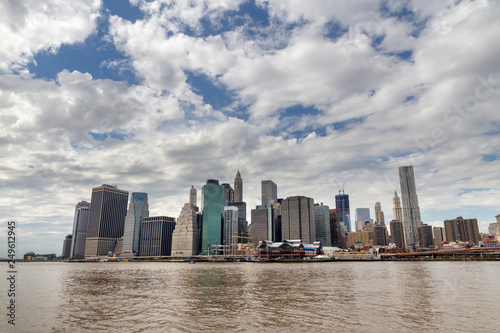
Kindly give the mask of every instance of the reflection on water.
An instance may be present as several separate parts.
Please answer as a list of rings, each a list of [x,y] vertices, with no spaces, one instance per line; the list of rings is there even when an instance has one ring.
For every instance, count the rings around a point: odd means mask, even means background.
[[[420,330],[442,332],[496,331],[500,296],[499,263],[493,262],[371,262],[268,264],[242,263],[198,263],[194,265],[183,263],[130,263],[19,263],[19,302],[17,331],[26,332],[113,331],[128,332],[243,332],[254,331],[269,332],[314,330],[318,332],[396,332]],[[7,301],[2,294],[2,305]]]

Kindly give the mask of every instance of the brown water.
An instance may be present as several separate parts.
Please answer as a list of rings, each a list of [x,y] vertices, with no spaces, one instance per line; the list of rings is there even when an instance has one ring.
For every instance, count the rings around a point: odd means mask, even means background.
[[[18,263],[16,327],[8,325],[4,314],[0,327],[0,332],[83,332],[88,331],[135,332],[328,332],[499,332],[500,322],[500,262],[370,262],[267,264],[249,263],[199,263],[192,265],[185,263],[130,263]],[[2,308],[8,305],[5,285],[3,281],[0,299]]]

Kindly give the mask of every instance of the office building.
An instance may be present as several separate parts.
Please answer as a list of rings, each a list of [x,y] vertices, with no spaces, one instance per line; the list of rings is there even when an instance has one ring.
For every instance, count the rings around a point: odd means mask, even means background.
[[[349,232],[351,231],[350,219],[349,202],[349,195],[345,194],[339,194],[335,196],[335,199],[337,214],[339,221],[343,223],[346,227],[346,231]]]
[[[397,220],[392,220],[390,223],[391,239],[392,243],[394,243],[397,247],[401,247],[401,248],[405,247],[404,234],[404,226],[402,222]]]
[[[126,217],[128,198],[128,191],[120,190],[115,186],[104,184],[103,185],[92,189],[92,194],[87,232],[85,251],[85,257],[92,257],[112,254],[118,239],[122,237],[124,233],[125,215]]]
[[[81,201],[76,205],[75,210],[73,227],[71,248],[70,251],[70,258],[83,258],[85,254],[85,249],[87,230],[89,216],[90,210],[90,203],[86,201]]]
[[[365,222],[370,221],[370,212],[369,208],[356,208],[355,211],[355,221],[360,221]],[[363,224],[364,226],[364,223]]]
[[[378,220],[379,222],[377,223],[381,224],[385,224],[385,219],[383,211],[379,211],[378,214]]]
[[[375,205],[375,209],[374,207],[375,212],[375,216],[376,224],[380,223],[379,216],[379,214],[381,210],[381,206],[380,202],[376,202]]]
[[[70,234],[71,235],[67,235],[64,240],[62,252],[62,257],[65,259],[69,259],[70,257],[70,253],[72,241],[72,237],[74,237]]]
[[[139,247],[139,235],[141,218],[148,217],[149,215],[149,209],[147,193],[139,192],[133,192],[130,199],[129,208],[125,219],[125,223],[123,241],[122,256],[129,256],[138,255]]]
[[[434,246],[433,231],[432,226],[426,224],[422,224],[418,229],[419,239],[419,246],[422,247],[427,248],[433,246]]]
[[[480,236],[479,232],[478,227],[477,219],[464,219],[461,217],[457,217],[456,219],[450,220],[445,220],[444,225],[446,233],[446,237],[447,241],[452,242],[468,242],[477,245],[479,244]]]
[[[238,169],[234,182],[234,202],[243,202],[243,183],[240,172]]]
[[[239,240],[238,238],[238,243],[247,243],[247,239],[241,237],[248,237],[247,223],[246,214],[246,203],[244,202],[233,202],[228,205],[229,206],[233,206],[238,208],[238,236],[240,236]]]
[[[313,243],[316,239],[314,201],[312,198],[301,196],[293,196],[283,200],[281,204],[282,228],[282,239],[295,240],[300,239],[306,243]]]
[[[435,227],[433,228],[434,242],[434,246],[437,247],[443,244],[446,240],[446,236],[445,229],[442,227]]]
[[[224,183],[220,185],[223,187],[224,191],[225,203],[225,205],[226,207],[229,203],[234,202],[234,191],[230,184],[226,183]]]
[[[195,211],[198,212],[197,197],[197,190],[196,190],[193,185],[191,189],[190,188],[190,192],[189,203],[193,206],[194,206]]]
[[[418,227],[422,224],[416,189],[413,166],[399,166],[399,174],[401,190],[403,211],[403,222],[405,229],[405,237],[406,245],[416,244],[419,240],[418,233]]]
[[[347,240],[346,247],[349,248],[353,248],[357,245],[368,246],[373,246],[374,244],[374,232],[372,227],[371,229],[371,224],[368,224],[366,230],[360,230],[353,232],[349,232],[347,235]]]
[[[265,180],[261,182],[261,204],[264,205],[276,204],[277,202],[277,186],[273,181],[269,180]]]
[[[387,246],[388,244],[388,238],[387,229],[385,225],[386,224],[380,223],[379,224],[375,224],[373,227],[373,235],[374,233],[373,241],[373,245],[378,246]],[[369,228],[365,228],[366,231]]]
[[[234,206],[224,206],[224,219],[223,240],[223,244],[225,247],[225,254],[232,254],[237,249],[238,235],[238,217],[239,215],[238,208]]]
[[[330,225],[329,206],[325,205],[321,204],[315,204],[314,208],[315,212],[316,241],[320,241],[323,248],[324,247],[331,247],[331,236]]]
[[[273,241],[272,229],[273,213],[272,205],[260,205],[251,210],[251,232],[250,234],[252,244],[259,244],[260,241]]]
[[[225,195],[223,187],[219,185],[219,181],[214,179],[209,179],[203,187],[202,190],[202,212],[203,216],[202,233],[202,243],[201,254],[205,255],[213,253],[212,250],[218,245],[223,245],[223,222]]]
[[[172,235],[175,228],[175,218],[164,216],[155,216],[151,217],[143,217],[141,220],[140,232],[139,253],[140,256],[170,256],[172,247]]]
[[[397,220],[398,221],[403,222],[403,214],[401,205],[401,201],[397,194],[396,190],[393,199],[393,220]]]
[[[201,215],[196,212],[197,207],[193,203],[192,197],[190,194],[190,203],[186,203],[183,207],[177,220],[172,236],[172,245],[171,256],[181,256],[186,257],[200,254]]]
[[[347,248],[347,237],[343,229],[343,227],[345,228],[344,224],[340,221],[338,217],[338,213],[337,209],[329,209],[330,221],[331,243],[333,247],[343,248]]]

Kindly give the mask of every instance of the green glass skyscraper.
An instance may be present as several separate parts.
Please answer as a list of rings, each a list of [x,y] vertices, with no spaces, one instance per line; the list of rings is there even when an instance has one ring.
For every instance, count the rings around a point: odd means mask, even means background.
[[[202,212],[203,216],[202,233],[202,244],[201,255],[208,255],[208,249],[212,250],[214,245],[221,245],[223,242],[222,236],[223,226],[223,221],[225,198],[224,188],[220,185],[218,180],[213,179],[209,179],[202,189]]]

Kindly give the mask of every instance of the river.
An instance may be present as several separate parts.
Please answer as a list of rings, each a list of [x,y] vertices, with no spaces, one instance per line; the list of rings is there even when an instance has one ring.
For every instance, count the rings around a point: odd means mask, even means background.
[[[465,262],[435,261],[431,262],[337,262],[315,263],[182,263],[149,262],[65,263],[17,263],[16,300],[16,326],[9,325],[4,314],[0,327],[2,332],[84,332],[98,331],[121,332],[381,332],[498,332],[500,320],[500,262]],[[7,285],[4,277],[0,299],[3,310],[8,306]]]

